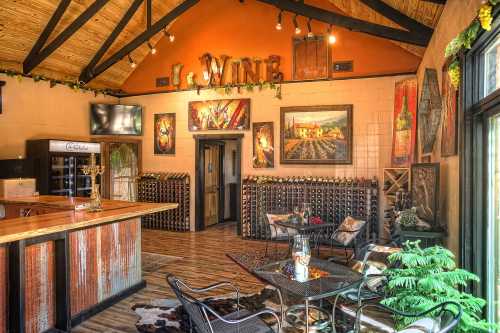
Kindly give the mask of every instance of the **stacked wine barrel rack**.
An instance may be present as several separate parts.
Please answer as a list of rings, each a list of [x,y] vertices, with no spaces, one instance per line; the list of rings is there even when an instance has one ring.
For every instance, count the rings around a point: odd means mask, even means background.
[[[305,202],[311,203],[312,216],[317,216],[327,223],[332,223],[338,226],[347,216],[351,216],[368,221],[366,238],[377,238],[379,228],[379,187],[377,179],[316,177],[291,177],[247,176],[243,178],[242,195],[242,234],[244,238],[257,239],[266,239],[269,235],[265,213],[291,213],[294,207],[299,207]]]
[[[145,173],[138,179],[138,201],[144,202],[161,203],[178,203],[179,207],[175,209],[152,214],[142,217],[142,224],[145,228],[175,231],[190,231],[190,217],[189,213],[190,207],[190,178],[188,173]]]

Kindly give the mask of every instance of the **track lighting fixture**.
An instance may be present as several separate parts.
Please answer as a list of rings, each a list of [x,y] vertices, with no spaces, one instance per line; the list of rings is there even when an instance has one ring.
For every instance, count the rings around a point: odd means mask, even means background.
[[[157,53],[157,49],[151,45],[151,44],[148,40],[147,44],[149,48],[152,55],[155,55]]]
[[[298,24],[297,19],[297,14],[296,14],[293,19],[293,21],[295,28],[295,34],[298,35],[301,33],[301,30]]]
[[[328,38],[329,44],[335,44],[336,42],[336,37],[333,33],[332,25],[330,25],[328,31],[329,38],[328,36]]]
[[[174,42],[175,40],[175,36],[172,34],[168,32],[167,31],[165,27],[163,31],[165,36],[168,37],[168,38],[170,42]]]
[[[309,18],[307,23],[308,31],[307,37],[310,38],[312,38],[314,35],[312,31],[311,23],[312,19],[310,18]]]
[[[276,30],[277,30],[281,31],[282,29],[282,12],[284,11],[280,10],[280,12],[279,12],[276,26]]]
[[[128,60],[131,68],[136,68],[137,64],[135,62],[132,58],[130,54],[128,54]]]

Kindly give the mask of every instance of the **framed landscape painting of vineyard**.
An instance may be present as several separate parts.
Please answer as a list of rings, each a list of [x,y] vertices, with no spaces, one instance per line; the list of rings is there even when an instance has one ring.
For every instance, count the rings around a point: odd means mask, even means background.
[[[329,105],[323,106],[285,107],[281,108],[280,135],[281,139],[280,150],[280,160],[282,164],[352,164],[352,118],[353,105]]]

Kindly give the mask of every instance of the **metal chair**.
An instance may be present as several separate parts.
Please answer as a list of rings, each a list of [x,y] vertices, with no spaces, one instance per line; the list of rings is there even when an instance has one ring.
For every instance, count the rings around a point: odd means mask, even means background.
[[[384,274],[374,274],[370,273],[370,266],[367,261],[374,252],[388,254],[394,252],[394,248],[387,247],[371,243],[362,248],[359,254],[364,253],[360,271],[363,276],[361,283],[355,288],[344,291],[336,296],[333,303],[332,314],[334,317],[339,298],[342,298],[350,302],[356,303],[359,308],[364,302],[374,301],[383,297],[385,292],[381,291],[387,280]],[[371,282],[376,282],[381,285],[375,290],[369,287]]]
[[[240,296],[239,289],[230,282],[222,282],[202,288],[192,288],[179,279],[172,275],[168,275],[167,280],[168,284],[174,292],[188,314],[190,319],[191,327],[191,332],[193,332],[193,322],[197,333],[269,333],[274,332],[259,316],[265,314],[273,315],[277,321],[278,329],[278,333],[281,329],[281,321],[278,315],[273,311],[269,309],[265,309],[255,313],[251,313],[247,310],[241,309],[239,300]],[[230,286],[235,290],[237,299],[237,311],[227,315],[222,316],[206,304],[187,293],[186,290],[192,293],[203,293],[223,286]],[[278,289],[281,305],[281,311],[283,314],[283,304],[281,295]]]
[[[366,230],[369,224],[365,222],[359,229],[353,230],[344,230],[341,225],[325,238],[325,236],[318,241],[321,243],[329,243],[332,250],[335,248],[340,248],[344,250],[344,254],[343,261],[340,261],[342,263],[347,264],[354,258],[358,256],[366,241],[362,241],[365,237]],[[349,233],[355,235],[352,239],[348,244],[344,244],[336,240],[336,236],[340,233]],[[335,261],[339,261],[338,258],[337,256],[332,256],[329,260]],[[349,255],[347,250],[351,250],[351,254]],[[358,220],[361,220],[361,218],[353,217]]]
[[[463,311],[461,306],[457,303],[449,301],[441,303],[427,310],[417,314],[404,313],[380,304],[370,303],[363,305],[357,309],[354,329],[353,333],[357,333],[361,332],[362,313],[366,308],[372,307],[392,314],[397,316],[417,318],[426,316],[438,310],[437,318],[439,318],[439,321],[432,321],[439,323],[439,330],[435,333],[445,333],[453,331],[460,321]],[[413,332],[417,329],[426,328],[422,326],[422,320],[429,319],[433,319],[428,317],[419,320],[412,324],[396,332],[402,333],[409,332]],[[456,312],[451,311],[446,307],[450,305],[456,307]]]

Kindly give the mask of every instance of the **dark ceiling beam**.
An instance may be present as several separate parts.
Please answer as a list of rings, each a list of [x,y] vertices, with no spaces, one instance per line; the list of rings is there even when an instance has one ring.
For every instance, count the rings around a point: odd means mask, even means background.
[[[121,48],[121,49],[97,66],[94,70],[94,75],[91,79],[101,74],[116,63],[122,60],[126,56],[143,44],[169,24],[175,19],[200,1],[201,0],[185,0],[171,11],[152,25],[150,29],[142,33],[129,43]]]
[[[118,23],[112,32],[101,46],[94,56],[88,64],[82,71],[79,78],[79,81],[84,82],[88,82],[94,75],[94,68],[102,58],[109,48],[117,38],[131,19],[138,9],[141,4],[144,0],[134,0],[134,1]]]
[[[421,34],[429,38],[433,35],[433,29],[408,16],[394,8],[390,6],[381,0],[359,0],[364,4],[372,9],[381,15],[389,19],[395,23],[408,30],[414,33]]]
[[[430,40],[430,37],[399,29],[389,27],[361,20],[336,13],[320,8],[308,5],[302,2],[286,0],[258,0],[258,1],[272,5],[289,12],[329,24],[346,28],[353,31],[366,33],[374,36],[406,43],[421,46],[426,46]]]
[[[66,41],[92,17],[106,4],[110,1],[108,0],[94,0],[96,1],[92,4],[82,13],[64,30],[49,44],[44,48],[31,57],[27,57],[23,64],[23,70],[24,74],[28,74],[37,66],[54,52],[58,48]]]
[[[31,62],[41,50],[52,33],[71,2],[71,0],[61,0],[58,6],[54,12],[46,26],[37,40],[26,58],[25,62]]]
[[[147,20],[147,27],[148,31],[151,27],[152,25],[152,0],[146,0],[146,4]]]

